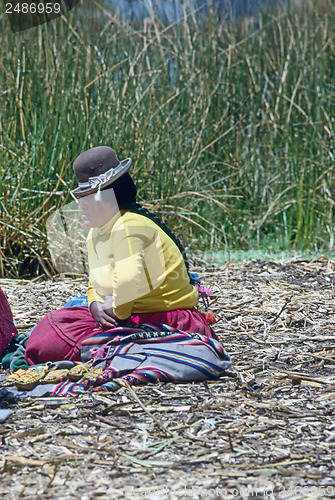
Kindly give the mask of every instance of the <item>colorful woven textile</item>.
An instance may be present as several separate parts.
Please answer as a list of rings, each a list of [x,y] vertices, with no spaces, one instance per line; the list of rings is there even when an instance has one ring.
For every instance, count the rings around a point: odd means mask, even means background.
[[[233,361],[218,341],[200,334],[183,332],[162,324],[144,324],[137,328],[122,327],[98,334],[84,341],[82,345],[82,355],[83,363],[82,378],[74,382],[68,380],[52,386],[49,393],[54,396],[66,396],[84,393],[88,390],[93,391],[114,391],[121,387],[120,380],[125,380],[134,385],[163,382],[193,382],[220,378],[230,366]],[[76,372],[80,372],[80,364],[76,364]]]
[[[200,381],[219,378],[230,367],[232,360],[218,341],[199,334],[186,333],[161,324],[141,325],[141,328],[117,328],[108,332],[104,332],[84,341],[82,345],[82,357],[86,361],[89,352],[93,361],[92,370],[100,366],[104,367],[101,375],[90,377],[88,372],[85,376],[85,380],[74,383],[59,384],[52,393],[59,396],[84,392],[89,388],[94,391],[109,390],[115,390],[119,388],[120,384],[117,379],[125,380],[134,385],[163,382],[187,382]]]

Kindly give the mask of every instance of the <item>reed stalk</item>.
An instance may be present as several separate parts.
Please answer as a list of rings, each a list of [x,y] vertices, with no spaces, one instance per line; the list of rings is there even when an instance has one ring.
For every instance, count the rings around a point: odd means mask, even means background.
[[[213,12],[205,16],[186,7],[181,21],[166,25],[151,12],[149,18],[136,22],[123,19],[106,4],[95,1],[88,7],[83,5],[64,17],[28,31],[13,34],[5,17],[1,17],[0,80],[1,117],[0,122],[1,180],[0,275],[30,276],[39,273],[53,274],[44,230],[49,213],[70,201],[69,191],[74,186],[72,162],[81,151],[97,145],[113,145],[120,157],[133,157],[133,173],[141,200],[165,219],[193,250],[218,249],[247,249],[268,244],[282,248],[307,248],[332,252],[334,243],[333,221],[335,96],[335,12],[332,0],[325,0],[300,7],[297,2],[262,11],[256,16],[239,19]]]

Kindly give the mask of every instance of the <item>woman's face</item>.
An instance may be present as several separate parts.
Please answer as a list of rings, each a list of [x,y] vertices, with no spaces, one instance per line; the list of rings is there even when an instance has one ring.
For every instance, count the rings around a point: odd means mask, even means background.
[[[90,228],[103,226],[118,212],[118,208],[113,189],[108,189],[108,190],[100,192],[100,199],[95,199],[95,193],[81,198],[79,202],[79,205],[82,212],[82,217],[84,225]]]

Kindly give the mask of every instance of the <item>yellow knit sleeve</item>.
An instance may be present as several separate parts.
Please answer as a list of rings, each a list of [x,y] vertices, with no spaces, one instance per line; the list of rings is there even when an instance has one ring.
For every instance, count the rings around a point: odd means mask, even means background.
[[[134,302],[138,296],[140,285],[143,280],[144,265],[143,260],[143,242],[142,238],[131,233],[127,227],[123,227],[118,233],[115,239],[115,265],[113,277],[113,292],[114,312],[117,317],[121,319],[126,319],[131,315],[132,307]]]
[[[104,299],[97,291],[93,286],[90,280],[89,282],[88,291],[87,296],[88,294],[88,303],[90,308],[91,303],[95,301],[102,302],[103,304],[104,300]]]
[[[155,228],[139,225],[130,220],[129,223],[122,224],[116,232],[114,239],[115,265],[113,279],[113,294],[114,312],[117,317],[121,319],[127,319],[131,314],[134,302],[149,293],[165,279],[165,267],[163,254],[160,239]]]

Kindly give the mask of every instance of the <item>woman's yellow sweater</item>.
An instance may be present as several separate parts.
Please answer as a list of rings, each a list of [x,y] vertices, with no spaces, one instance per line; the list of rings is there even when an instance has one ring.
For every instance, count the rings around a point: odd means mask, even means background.
[[[115,315],[120,319],[125,319],[134,313],[152,312],[191,308],[197,303],[198,293],[196,289],[190,282],[182,255],[175,243],[161,228],[147,217],[133,212],[121,211],[102,227],[91,229],[87,238],[88,258],[90,274],[90,280],[88,292],[88,300],[90,305],[93,301],[105,302],[107,296],[112,298],[112,304]]]

